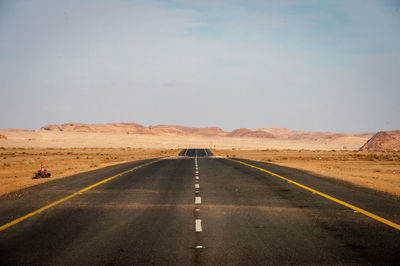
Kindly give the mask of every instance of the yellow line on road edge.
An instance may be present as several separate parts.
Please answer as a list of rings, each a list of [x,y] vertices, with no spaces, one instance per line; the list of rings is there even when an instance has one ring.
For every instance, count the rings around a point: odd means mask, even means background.
[[[361,213],[373,219],[394,228],[398,230],[400,230],[400,225],[388,220],[367,211],[352,205],[343,201],[311,188],[279,175],[259,167],[243,162],[238,160],[228,159],[229,160],[248,166],[259,170],[284,180],[295,185],[319,195],[330,200],[347,207],[351,209]]]
[[[188,151],[188,150],[187,148],[184,154],[185,157],[186,155]]]
[[[208,156],[208,153],[206,149],[204,149],[206,156]]]
[[[74,193],[59,200],[52,203],[21,217],[1,226],[0,227],[0,231],[2,231],[8,228],[29,218],[33,216],[38,213],[48,209],[61,203],[82,193],[100,185],[125,174],[136,170],[138,169],[160,161],[161,160],[157,160],[155,161],[143,164],[131,169],[103,180],[88,187],[82,189],[77,192]]]

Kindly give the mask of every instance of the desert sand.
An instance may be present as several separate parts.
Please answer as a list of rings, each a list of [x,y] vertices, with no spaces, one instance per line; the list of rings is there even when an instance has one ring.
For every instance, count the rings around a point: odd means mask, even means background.
[[[280,138],[234,137],[197,135],[153,135],[141,134],[101,133],[66,131],[48,131],[44,130],[32,131],[0,130],[0,134],[5,135],[8,139],[0,139],[0,147],[41,148],[47,147],[58,148],[76,148],[89,147],[112,148],[126,147],[137,148],[174,149],[185,147],[203,147],[221,149],[284,149],[339,150],[345,149],[350,150],[358,150],[371,136],[342,136],[335,138],[300,138],[288,139]]]
[[[301,169],[325,176],[396,195],[400,195],[400,154],[395,152],[387,152],[357,151],[374,135],[370,133],[355,134],[303,131],[273,127],[249,130],[244,128],[228,132],[217,127],[197,128],[164,125],[147,127],[134,123],[90,124],[67,123],[60,125],[48,125],[36,130],[10,129],[0,130],[0,170],[0,194],[6,193],[53,179],[32,180],[32,176],[39,168],[42,160],[56,179],[76,173],[123,162],[157,157],[176,156],[181,148],[210,148],[217,156],[229,156],[269,162]],[[399,139],[400,131],[392,131],[387,139]]]

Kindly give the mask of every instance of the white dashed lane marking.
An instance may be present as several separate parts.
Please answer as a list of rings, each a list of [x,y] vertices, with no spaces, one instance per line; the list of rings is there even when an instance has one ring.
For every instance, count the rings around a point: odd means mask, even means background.
[[[201,204],[201,197],[197,196],[195,198],[195,204]]]
[[[198,232],[202,232],[202,230],[201,219],[196,219],[195,222],[195,231]]]
[[[198,233],[202,232],[202,221],[203,220],[199,219],[199,214],[200,208],[197,206],[202,203],[201,198],[199,195],[199,187],[200,189],[199,180],[199,169],[197,159],[197,151],[196,149],[195,168],[195,203],[196,207],[195,208],[195,212],[197,212],[197,214],[195,214],[195,232]],[[198,242],[194,249],[201,249],[205,248],[205,246],[199,245],[199,243]]]

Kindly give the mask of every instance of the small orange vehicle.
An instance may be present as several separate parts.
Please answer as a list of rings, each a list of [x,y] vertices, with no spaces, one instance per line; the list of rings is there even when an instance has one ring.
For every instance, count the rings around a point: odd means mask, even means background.
[[[41,163],[41,167],[38,171],[33,178],[33,179],[46,178],[50,178],[52,177],[51,173],[49,173],[48,174],[47,169],[44,168],[43,163],[42,161]]]

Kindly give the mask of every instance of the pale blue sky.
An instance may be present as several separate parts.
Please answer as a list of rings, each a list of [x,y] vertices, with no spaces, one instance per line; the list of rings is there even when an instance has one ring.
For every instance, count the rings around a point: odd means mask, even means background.
[[[242,127],[255,128],[273,126],[282,126],[296,129],[359,132],[400,129],[400,1],[183,1],[136,1],[120,0],[108,1],[0,0],[0,128],[16,127],[36,129],[45,124],[71,122],[97,123],[108,122],[137,122],[145,125],[174,124],[193,126],[218,126],[228,130]]]

